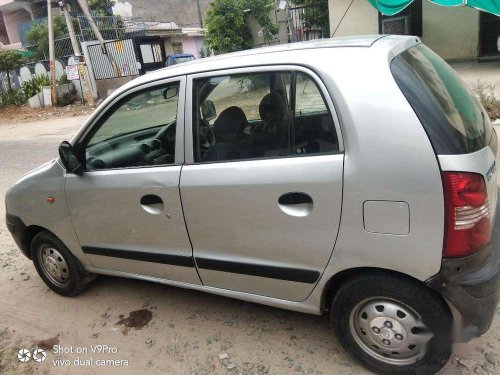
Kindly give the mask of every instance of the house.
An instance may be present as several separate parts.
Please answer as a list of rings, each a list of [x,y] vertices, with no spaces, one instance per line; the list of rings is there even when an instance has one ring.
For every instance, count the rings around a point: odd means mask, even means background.
[[[165,50],[167,54],[176,53],[191,53],[197,57],[203,43],[204,30],[203,21],[209,6],[209,0],[171,0],[167,1],[161,0],[130,0],[126,1],[116,0],[111,12],[129,20],[128,24],[136,24],[149,31],[147,34],[162,36],[165,41]],[[46,22],[45,18],[47,14],[47,0],[0,0],[0,44],[2,48],[21,49],[26,46],[25,34],[33,25],[42,22]],[[70,5],[71,10],[78,12],[79,8],[75,0],[66,0]],[[53,0],[53,15],[60,13],[57,1]]]
[[[210,0],[171,0],[167,1],[163,0],[116,0],[112,10],[114,15],[119,15],[125,18],[132,19],[147,20],[148,35],[155,35],[160,36],[164,39],[165,49],[167,55],[175,53],[190,53],[197,57],[202,47],[204,37],[204,21],[209,5]],[[168,23],[175,26],[175,28],[164,26]]]
[[[403,34],[420,36],[421,40],[446,60],[499,59],[500,55],[497,44],[500,36],[500,17],[485,13],[469,7],[443,7],[426,0],[416,0],[401,12],[393,16],[383,16],[366,0],[348,0],[329,0],[330,35],[339,36],[344,36],[366,34]]]
[[[10,49],[21,48],[20,39],[17,28],[20,23],[31,21],[35,18],[34,10],[30,1],[0,0],[0,43],[4,45],[5,47]]]

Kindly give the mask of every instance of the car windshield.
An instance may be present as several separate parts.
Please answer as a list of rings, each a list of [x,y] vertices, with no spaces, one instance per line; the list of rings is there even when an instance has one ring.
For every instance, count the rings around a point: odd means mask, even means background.
[[[188,57],[175,57],[173,63],[174,65],[177,64],[190,61],[195,59],[191,56],[186,56]]]

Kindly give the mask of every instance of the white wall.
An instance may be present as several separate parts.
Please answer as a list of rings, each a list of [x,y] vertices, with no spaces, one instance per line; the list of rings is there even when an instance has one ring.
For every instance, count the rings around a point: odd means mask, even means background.
[[[423,0],[423,32],[422,41],[439,54],[442,58],[450,60],[468,59],[472,59],[476,58],[478,53],[479,31],[479,11],[475,9],[467,7],[444,7],[436,5],[427,0]]]
[[[422,41],[434,50],[442,57],[449,60],[464,60],[476,58],[479,38],[479,11],[468,7],[444,7],[436,5],[427,0],[423,0],[423,34]],[[378,19],[378,13],[367,0],[355,0],[334,36],[343,36],[369,34],[379,34]],[[333,33],[351,0],[329,0],[330,33]]]
[[[378,21],[378,13],[374,7],[366,0],[354,0],[350,8],[347,12],[339,27],[335,33],[334,37],[341,36],[375,34],[379,34]],[[350,0],[329,0],[330,36],[338,25],[344,13],[350,4]]]

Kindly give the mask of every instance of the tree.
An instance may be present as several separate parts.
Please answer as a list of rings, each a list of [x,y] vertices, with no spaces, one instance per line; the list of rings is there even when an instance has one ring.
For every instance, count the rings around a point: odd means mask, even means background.
[[[251,11],[257,22],[262,28],[264,41],[267,43],[271,42],[278,33],[278,26],[272,20],[269,15],[272,10],[274,10],[274,1],[264,0],[246,0],[247,8]]]
[[[207,13],[206,24],[207,31],[206,40],[208,46],[217,54],[232,52],[252,48],[252,40],[251,35],[246,24],[245,9],[243,0],[215,0],[210,3],[210,8]]]
[[[325,38],[329,38],[329,19],[328,4],[328,0],[293,0],[293,4],[305,7],[304,11],[302,15],[302,20],[304,24],[307,29],[319,29],[321,33],[321,37]]]
[[[107,16],[111,15],[111,9],[114,5],[114,1],[110,0],[88,0],[88,4],[90,9],[94,15],[99,16]]]
[[[30,48],[28,48],[34,55],[34,59],[46,59],[49,53],[49,49],[48,28],[46,23],[40,23],[33,26],[26,34],[26,40],[28,41]],[[65,18],[61,15],[53,16],[53,20],[54,40],[60,38],[68,34]],[[74,19],[72,19],[74,29],[78,28],[78,22]]]
[[[7,72],[7,79],[8,83],[9,91],[12,89],[10,79],[10,71],[14,69],[19,67],[25,63],[25,60],[21,53],[17,51],[7,50],[0,50],[0,72]]]

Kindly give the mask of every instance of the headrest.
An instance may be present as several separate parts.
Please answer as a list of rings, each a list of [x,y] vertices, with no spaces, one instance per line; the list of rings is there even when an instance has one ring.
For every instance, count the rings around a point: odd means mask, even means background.
[[[269,121],[278,121],[282,120],[285,115],[286,111],[285,104],[281,95],[276,92],[272,92],[265,95],[261,101],[259,107],[259,113],[262,120]]]
[[[223,141],[228,141],[232,139],[238,134],[243,126],[247,123],[247,119],[245,114],[242,109],[236,106],[231,106],[222,111],[214,123],[214,130],[219,140]],[[225,139],[230,137],[231,139]]]

